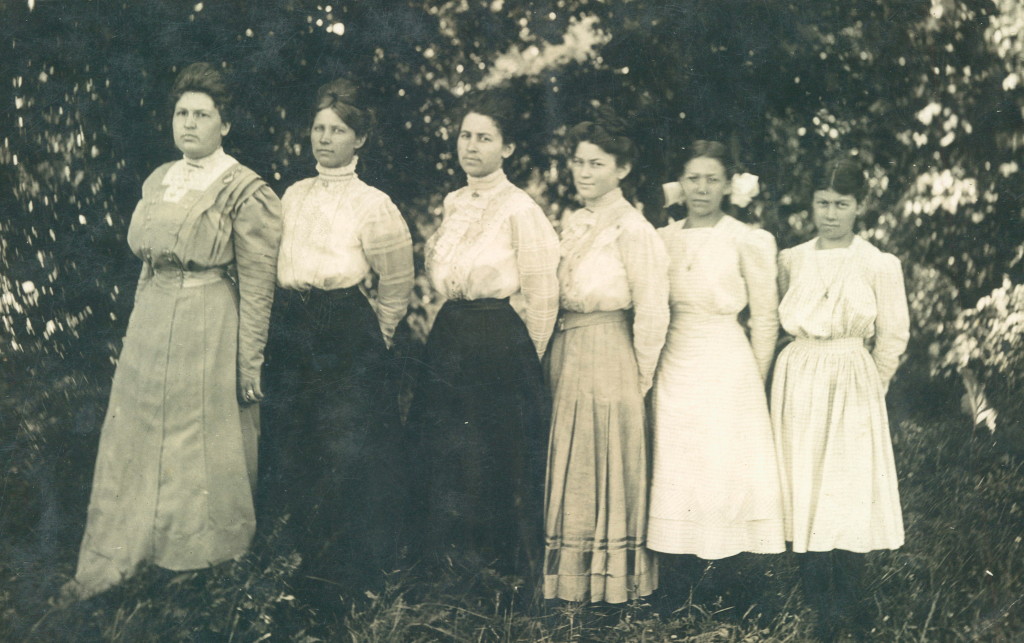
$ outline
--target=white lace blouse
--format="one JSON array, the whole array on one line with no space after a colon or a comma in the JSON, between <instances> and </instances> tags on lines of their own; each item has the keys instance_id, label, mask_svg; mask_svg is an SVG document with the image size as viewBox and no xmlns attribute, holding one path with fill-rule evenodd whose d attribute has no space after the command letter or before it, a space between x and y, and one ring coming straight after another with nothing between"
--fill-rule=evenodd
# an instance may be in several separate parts
<instances>
[{"instance_id":1,"label":"white lace blouse","mask_svg":"<svg viewBox=\"0 0 1024 643\"><path fill-rule=\"evenodd\" d=\"M284 228L278 263L278 283L283 288L303 291L312 288L334 290L361 284L373 273L379 277L375 306L383 336L389 343L396 327L406 313L414 278L411 239L408 226L395 205L386 194L360 180L355 171L357 156L349 165L332 170L317 165L318 176L301 180L290 187L283 196Z\"/></svg>"},{"instance_id":2,"label":"white lace blouse","mask_svg":"<svg viewBox=\"0 0 1024 643\"><path fill-rule=\"evenodd\" d=\"M587 208L580 209L566 216L563 222L561 238L561 261L558 273L561 290L561 307L568 311L584 313L633 309L633 341L642 390L650 388L669 324L668 258L663 243L650 223L624 198L620 189L615 189L598 199Z\"/></svg>"},{"instance_id":3,"label":"white lace blouse","mask_svg":"<svg viewBox=\"0 0 1024 643\"><path fill-rule=\"evenodd\" d=\"M543 355L558 312L558 285L556 273L559 258L558 237L541 209L528 194L513 185L500 169L484 178L468 177L468 185L447 195L444 201L444 218L441 225L427 242L425 249L426 270L433 288L447 299L506 298L521 292L525 306L524 321L538 354Z\"/></svg>"}]
</instances>

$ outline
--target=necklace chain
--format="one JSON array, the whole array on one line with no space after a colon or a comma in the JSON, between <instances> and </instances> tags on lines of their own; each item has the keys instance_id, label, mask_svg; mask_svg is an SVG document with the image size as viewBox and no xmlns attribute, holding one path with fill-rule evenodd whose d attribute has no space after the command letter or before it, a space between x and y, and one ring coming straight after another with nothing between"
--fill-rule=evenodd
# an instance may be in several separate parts
<instances>
[{"instance_id":1,"label":"necklace chain","mask_svg":"<svg viewBox=\"0 0 1024 643\"><path fill-rule=\"evenodd\" d=\"M833 289L843 276L851 255L848 252L836 269L832 274L830 279L826 281L823 277L824 272L822 264L817 253L822 251L816 250L814 256L815 258L816 276L819 282L823 287L823 291L822 300L829 300Z\"/></svg>"}]
</instances>

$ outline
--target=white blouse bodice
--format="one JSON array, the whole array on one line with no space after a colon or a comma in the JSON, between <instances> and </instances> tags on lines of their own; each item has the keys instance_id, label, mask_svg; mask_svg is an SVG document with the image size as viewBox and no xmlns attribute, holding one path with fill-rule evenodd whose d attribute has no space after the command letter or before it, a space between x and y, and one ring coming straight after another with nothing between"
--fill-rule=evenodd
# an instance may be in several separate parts
<instances>
[{"instance_id":1,"label":"white blouse bodice","mask_svg":"<svg viewBox=\"0 0 1024 643\"><path fill-rule=\"evenodd\" d=\"M905 350L909 337L909 316L902 270L898 258L882 252L860 237L855 237L849 248L817 249L817 238L781 252L779 259L779 287L783 296L779 309L780 320L785 331L794 337L812 339L873 338L872 355L882 381L886 386L898 367L899 357Z\"/></svg>"},{"instance_id":2,"label":"white blouse bodice","mask_svg":"<svg viewBox=\"0 0 1024 643\"><path fill-rule=\"evenodd\" d=\"M482 178L469 177L468 185L447 195L444 201L444 220L427 242L425 249L426 270L433 288L447 299L464 299L505 298L519 293L523 295L525 323L539 355L543 354L557 315L558 301L557 267L558 263L558 237L542 210L526 193L509 182L504 173L499 171Z\"/></svg>"},{"instance_id":3,"label":"white blouse bodice","mask_svg":"<svg viewBox=\"0 0 1024 643\"><path fill-rule=\"evenodd\" d=\"M632 309L634 346L642 387L646 391L650 386L667 330L669 320L668 299L668 260L664 246L650 223L624 198L620 189L616 188L583 208L567 215L563 223L561 237L561 261L558 270L561 308L568 311L584 313Z\"/></svg>"},{"instance_id":4,"label":"white blouse bodice","mask_svg":"<svg viewBox=\"0 0 1024 643\"><path fill-rule=\"evenodd\" d=\"M405 314L413 282L412 244L408 226L395 205L386 194L362 181L355 172L356 158L349 165L336 169L318 168L318 176L301 180L290 187L283 196L284 228L278 263L278 283L283 288L304 291L313 288L331 290L360 285L374 273L378 278L376 307L384 337L390 340L396 326Z\"/></svg>"},{"instance_id":5,"label":"white blouse bodice","mask_svg":"<svg viewBox=\"0 0 1024 643\"><path fill-rule=\"evenodd\" d=\"M685 228L685 219L671 224L659 230L670 257L670 299L673 315L680 316L690 315L735 316L749 306L750 343L762 378L766 377L774 354L778 332L776 269L777 256L775 240L767 231L753 228L726 214L713 227Z\"/></svg>"}]
</instances>

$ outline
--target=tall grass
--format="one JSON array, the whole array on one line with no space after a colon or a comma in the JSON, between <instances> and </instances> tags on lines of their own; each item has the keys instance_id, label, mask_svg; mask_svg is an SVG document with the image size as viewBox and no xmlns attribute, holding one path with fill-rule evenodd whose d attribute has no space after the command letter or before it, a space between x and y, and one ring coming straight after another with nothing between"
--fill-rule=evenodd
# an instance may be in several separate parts
<instances>
[{"instance_id":1,"label":"tall grass","mask_svg":"<svg viewBox=\"0 0 1024 643\"><path fill-rule=\"evenodd\" d=\"M0 400L4 456L0 494L0 640L6 641L431 641L813 641L813 616L804 605L792 555L749 558L704 566L696 576L685 576L666 563L659 593L618 609L548 604L538 594L538 579L504 577L479 564L454 559L428 570L417 563L389 573L380 590L356 595L325 596L311 605L293 592L299 560L292 552L282 551L277 528L265 529L246 558L203 572L176 574L149 567L114 591L61 610L45 603L73 570L92 455L84 445L95 438L80 427L98 421L106 393L102 387L79 380L58 377L43 396L29 394L40 386L7 382ZM895 420L893 432L908 541L900 551L869 554L866 595L872 602L872 639L882 641L1014 641L1024 636L1024 463L995 443L987 433L972 433L968 420L945 407L922 407Z\"/></svg>"}]
</instances>

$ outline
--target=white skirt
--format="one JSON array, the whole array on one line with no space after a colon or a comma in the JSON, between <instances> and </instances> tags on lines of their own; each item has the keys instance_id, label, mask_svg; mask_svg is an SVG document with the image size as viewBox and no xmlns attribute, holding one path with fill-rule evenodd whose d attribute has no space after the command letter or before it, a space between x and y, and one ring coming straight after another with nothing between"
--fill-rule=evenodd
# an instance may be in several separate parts
<instances>
[{"instance_id":1,"label":"white skirt","mask_svg":"<svg viewBox=\"0 0 1024 643\"><path fill-rule=\"evenodd\" d=\"M782 472L786 538L797 552L841 549L856 552L898 548L905 540L884 392L876 367L860 337L828 340L797 339L781 353L776 367L772 391L772 417Z\"/></svg>"},{"instance_id":2,"label":"white skirt","mask_svg":"<svg viewBox=\"0 0 1024 643\"><path fill-rule=\"evenodd\" d=\"M735 315L674 314L658 369L654 390L654 457L647 547L663 553L693 554L705 559L719 559L742 552L779 553L785 549L780 481L765 391L750 345Z\"/></svg>"}]
</instances>

